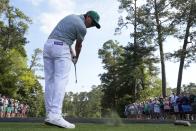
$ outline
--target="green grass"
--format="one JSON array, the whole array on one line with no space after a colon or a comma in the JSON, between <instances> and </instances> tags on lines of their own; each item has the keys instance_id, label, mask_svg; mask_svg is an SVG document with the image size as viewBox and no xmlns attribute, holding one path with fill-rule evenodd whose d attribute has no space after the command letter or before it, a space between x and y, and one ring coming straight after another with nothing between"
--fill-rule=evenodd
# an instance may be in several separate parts
<instances>
[{"instance_id":1,"label":"green grass","mask_svg":"<svg viewBox=\"0 0 196 131\"><path fill-rule=\"evenodd\" d=\"M0 125L0 131L61 131L65 130L82 131L196 131L196 125L192 125L191 127L180 126L176 126L172 124L126 124L118 126L107 125L101 124L76 124L76 128L74 129L66 129L50 126L45 125L42 123L23 123L5 122L1 122Z\"/></svg>"}]
</instances>

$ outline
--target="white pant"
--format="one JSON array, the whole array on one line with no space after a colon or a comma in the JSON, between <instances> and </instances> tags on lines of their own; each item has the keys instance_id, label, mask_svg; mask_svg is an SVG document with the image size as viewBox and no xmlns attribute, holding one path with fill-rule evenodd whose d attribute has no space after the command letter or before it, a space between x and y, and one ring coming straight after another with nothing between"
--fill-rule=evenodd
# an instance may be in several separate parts
<instances>
[{"instance_id":1,"label":"white pant","mask_svg":"<svg viewBox=\"0 0 196 131\"><path fill-rule=\"evenodd\" d=\"M44 60L45 83L45 106L47 115L49 113L61 115L62 113L62 108L65 92L65 88L68 83L68 79L71 66L71 56L69 46L65 43L58 40L52 39L48 39L44 46L43 56Z\"/></svg>"}]
</instances>

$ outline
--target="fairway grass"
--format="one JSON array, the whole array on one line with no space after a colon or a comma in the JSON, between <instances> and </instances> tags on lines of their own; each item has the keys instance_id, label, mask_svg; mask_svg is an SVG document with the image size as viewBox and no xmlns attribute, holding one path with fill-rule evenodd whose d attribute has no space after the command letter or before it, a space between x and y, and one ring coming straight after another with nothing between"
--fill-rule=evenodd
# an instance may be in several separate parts
<instances>
[{"instance_id":1,"label":"fairway grass","mask_svg":"<svg viewBox=\"0 0 196 131\"><path fill-rule=\"evenodd\" d=\"M196 131L196 126L195 124L190 127L180 126L176 126L172 124L130 124L126 124L118 126L107 125L101 124L76 124L76 128L74 129L68 129L60 128L52 126L49 126L42 123L33 123L15 122L1 122L0 125L0 131L61 131L65 130L80 131Z\"/></svg>"}]
</instances>

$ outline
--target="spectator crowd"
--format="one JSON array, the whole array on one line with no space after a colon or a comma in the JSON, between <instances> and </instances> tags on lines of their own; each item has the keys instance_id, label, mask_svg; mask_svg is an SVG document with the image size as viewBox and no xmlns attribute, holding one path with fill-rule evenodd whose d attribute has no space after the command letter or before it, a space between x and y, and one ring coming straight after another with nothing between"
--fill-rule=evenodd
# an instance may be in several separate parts
<instances>
[{"instance_id":1,"label":"spectator crowd","mask_svg":"<svg viewBox=\"0 0 196 131\"><path fill-rule=\"evenodd\" d=\"M131 103L125 106L125 111L124 113L127 118L140 119L177 119L196 120L196 95L192 95L183 93L177 97L174 92L172 95L168 97L162 98L164 97L156 97L143 102Z\"/></svg>"},{"instance_id":2,"label":"spectator crowd","mask_svg":"<svg viewBox=\"0 0 196 131\"><path fill-rule=\"evenodd\" d=\"M27 114L29 110L29 106L27 104L23 103L18 100L11 98L7 97L3 95L1 96L0 94L0 118L11 118L18 117L22 118L27 117Z\"/></svg>"}]
</instances>

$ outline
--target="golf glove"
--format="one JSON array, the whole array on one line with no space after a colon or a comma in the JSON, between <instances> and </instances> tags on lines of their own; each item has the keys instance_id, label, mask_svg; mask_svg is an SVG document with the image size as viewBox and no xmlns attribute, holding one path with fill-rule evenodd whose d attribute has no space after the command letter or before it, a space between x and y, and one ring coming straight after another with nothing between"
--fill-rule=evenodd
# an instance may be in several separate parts
<instances>
[{"instance_id":1,"label":"golf glove","mask_svg":"<svg viewBox=\"0 0 196 131\"><path fill-rule=\"evenodd\" d=\"M72 61L75 65L76 64L78 59L76 58L78 57L74 56L72 57Z\"/></svg>"}]
</instances>

